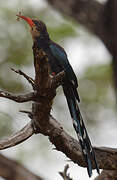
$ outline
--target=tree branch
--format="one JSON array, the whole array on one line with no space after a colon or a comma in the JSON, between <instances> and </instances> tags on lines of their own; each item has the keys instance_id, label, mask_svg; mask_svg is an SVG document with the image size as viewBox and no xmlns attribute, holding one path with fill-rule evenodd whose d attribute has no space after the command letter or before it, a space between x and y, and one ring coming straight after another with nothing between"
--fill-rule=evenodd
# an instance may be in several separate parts
<instances>
[{"instance_id":1,"label":"tree branch","mask_svg":"<svg viewBox=\"0 0 117 180\"><path fill-rule=\"evenodd\" d=\"M34 174L30 171L27 169L22 165L17 162L6 157L1 154L0 155L0 176L7 180L44 180L43 178L38 176Z\"/></svg>"},{"instance_id":2,"label":"tree branch","mask_svg":"<svg viewBox=\"0 0 117 180\"><path fill-rule=\"evenodd\" d=\"M18 144L19 144L27 139L33 135L34 133L32 125L32 122L29 122L25 127L18 132L17 132L10 137L1 141L0 142L0 150L1 150L12 147Z\"/></svg>"},{"instance_id":3,"label":"tree branch","mask_svg":"<svg viewBox=\"0 0 117 180\"><path fill-rule=\"evenodd\" d=\"M40 127L39 130L36 126L37 132L34 133L41 133L47 136L49 136L50 141L55 145L56 149L57 150L62 152L75 163L76 163L81 166L86 167L86 164L84 158L83 158L81 149L79 144L77 140L76 140L66 133L61 125L51 116L50 116L49 120L48 120L45 125L45 119L42 120L44 121L40 123ZM102 148L100 148L94 147L95 152L98 164L101 169L112 170L116 170L117 168L117 149L104 147ZM11 137L4 141L0 142L0 150L14 146L22 142L28 138L33 135L34 131L33 130L32 124L31 122L20 131ZM95 167L93 163L93 167L95 170ZM40 121L39 118L38 121Z\"/></svg>"},{"instance_id":4,"label":"tree branch","mask_svg":"<svg viewBox=\"0 0 117 180\"><path fill-rule=\"evenodd\" d=\"M11 70L18 74L23 76L32 86L34 89L34 80L23 72L24 71L18 70L14 70L16 69L11 68Z\"/></svg>"},{"instance_id":5,"label":"tree branch","mask_svg":"<svg viewBox=\"0 0 117 180\"><path fill-rule=\"evenodd\" d=\"M86 164L84 158L83 158L81 149L79 144L77 140L76 140L66 133L61 125L51 116L50 116L49 120L46 124L46 127L42 122L40 127L40 132L45 135L48 136L49 136L50 141L55 145L56 149L57 150L62 152L75 163L83 167L86 167ZM100 148L94 147L95 152L98 164L101 169L112 170L117 170L117 163L116 165L117 159L117 149L104 147L102 148ZM30 122L28 125L19 132L14 135L6 140L0 142L0 150L2 150L16 145L24 141L28 138L33 135L34 132L32 127L32 123ZM36 133L39 133L39 129L38 129ZM93 163L93 167L95 170L95 167ZM41 126L45 126L43 127L41 127Z\"/></svg>"},{"instance_id":6,"label":"tree branch","mask_svg":"<svg viewBox=\"0 0 117 180\"><path fill-rule=\"evenodd\" d=\"M76 140L66 133L61 125L60 125L51 115L49 120L44 127L40 127L42 134L49 136L50 141L55 145L56 149L57 150L62 152L75 163L83 167L85 167L87 166L84 159L82 155L82 151L81 150L80 145L77 140ZM112 170L117 169L117 149L105 147L101 148L94 147L95 152L97 161L100 169ZM93 163L93 167L95 170L95 167Z\"/></svg>"},{"instance_id":7,"label":"tree branch","mask_svg":"<svg viewBox=\"0 0 117 180\"><path fill-rule=\"evenodd\" d=\"M11 94L7 92L5 92L1 90L0 91L0 97L3 97L17 102L20 103L31 101L32 101L36 98L35 97L36 92L29 93L24 95L18 95L16 96Z\"/></svg>"}]
</instances>

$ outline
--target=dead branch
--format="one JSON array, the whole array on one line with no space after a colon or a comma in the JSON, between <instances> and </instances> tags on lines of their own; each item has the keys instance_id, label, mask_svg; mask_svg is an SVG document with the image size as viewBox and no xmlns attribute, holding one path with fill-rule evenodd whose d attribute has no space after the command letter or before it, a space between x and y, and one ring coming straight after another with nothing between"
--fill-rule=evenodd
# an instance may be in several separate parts
<instances>
[{"instance_id":1,"label":"dead branch","mask_svg":"<svg viewBox=\"0 0 117 180\"><path fill-rule=\"evenodd\" d=\"M45 134L43 135L49 136L50 141L55 145L56 149L57 150L62 152L75 163L83 167L86 167L86 164L82 155L82 152L79 144L77 140L76 140L66 133L61 125L51 116L50 117L47 123L46 124L40 123L40 128L36 130L38 134L40 129L40 133ZM111 170L116 170L117 168L117 149L105 147L99 148L94 147L99 167L102 169ZM8 139L6 141L0 142L0 150L14 146L22 142L34 134L31 122L29 125L25 127L22 131ZM95 169L94 165L93 168Z\"/></svg>"},{"instance_id":2,"label":"dead branch","mask_svg":"<svg viewBox=\"0 0 117 180\"><path fill-rule=\"evenodd\" d=\"M32 86L34 89L34 80L23 72L24 71L18 70L13 69L15 68L11 68L11 70L18 74L23 76Z\"/></svg>"},{"instance_id":3,"label":"dead branch","mask_svg":"<svg viewBox=\"0 0 117 180\"><path fill-rule=\"evenodd\" d=\"M79 165L79 166L86 167L86 164L82 155L82 152L79 144L77 140L76 140L66 133L61 125L51 116L45 127L42 128L44 129L43 131L41 126L41 129L42 133L47 136L49 136L49 140L55 145L56 149L57 150L62 152L75 163ZM98 164L100 169L113 170L117 169L117 149L105 147L101 147L101 148L94 147L95 152ZM95 170L95 167L93 163L93 167Z\"/></svg>"},{"instance_id":4,"label":"dead branch","mask_svg":"<svg viewBox=\"0 0 117 180\"><path fill-rule=\"evenodd\" d=\"M20 103L31 101L33 101L35 98L35 92L30 93L23 95L16 95L18 96L14 95L10 94L11 93L5 92L0 90L0 97L3 97L14 101Z\"/></svg>"},{"instance_id":5,"label":"dead branch","mask_svg":"<svg viewBox=\"0 0 117 180\"><path fill-rule=\"evenodd\" d=\"M19 144L27 139L33 135L34 133L32 125L32 122L29 122L27 125L18 132L17 132L10 137L6 139L0 141L0 150L1 150L12 147L18 144Z\"/></svg>"},{"instance_id":6,"label":"dead branch","mask_svg":"<svg viewBox=\"0 0 117 180\"><path fill-rule=\"evenodd\" d=\"M45 73L44 69L43 71L40 71L39 69L36 69L38 74L36 80L39 84L37 87L34 83L33 85L35 89L36 90L32 93L31 93L24 95L20 95L18 96L12 95L3 91L0 92L0 97L4 97L15 101L20 103L22 102L26 102L30 100L32 100L36 103L33 103L33 107L35 105L43 107L44 111L45 109L44 116L47 116L47 110L45 107L46 103L49 110L48 114L48 118L50 113L49 113L51 109L51 105L50 101L52 100L55 95L55 88L53 91L53 88L58 87L59 84L61 83L64 76L64 72L59 73L59 74L54 77L51 77L48 72L47 70L47 73ZM6 149L16 145L24 141L35 133L39 133L39 128L37 128L37 125L35 125L35 115L36 113L32 111L33 112L26 111L22 110L24 111L19 111L21 112L29 114L27 115L33 120L22 129L21 130L10 137L0 142L0 150ZM49 69L48 68L48 65L46 61L45 62L45 70ZM40 86L40 84L42 84L43 81L43 85L47 87L46 88L42 88L42 86ZM45 81L41 74L43 72L44 76L46 79ZM15 72L20 73L23 71L19 71L21 70L16 71L13 69ZM41 110L42 108L37 112L40 114L42 114ZM25 77L29 77L24 73L22 73L25 74ZM42 122L44 122L43 119L44 119L42 116ZM42 66L37 66L40 67ZM41 82L40 80L41 77ZM42 90L44 89L45 91ZM42 62L44 62L43 60ZM44 75L46 74L46 76ZM39 74L39 78L38 76ZM52 94L51 92L52 90ZM44 102L44 106L43 104ZM36 130L38 129L38 131Z\"/></svg>"},{"instance_id":7,"label":"dead branch","mask_svg":"<svg viewBox=\"0 0 117 180\"><path fill-rule=\"evenodd\" d=\"M21 110L19 112L27 114L30 119L32 120L33 116L33 115L31 111Z\"/></svg>"},{"instance_id":8,"label":"dead branch","mask_svg":"<svg viewBox=\"0 0 117 180\"><path fill-rule=\"evenodd\" d=\"M0 155L0 176L7 180L43 180L45 179L34 174L30 171L27 169L22 165L17 162L6 157L1 154Z\"/></svg>"}]
</instances>

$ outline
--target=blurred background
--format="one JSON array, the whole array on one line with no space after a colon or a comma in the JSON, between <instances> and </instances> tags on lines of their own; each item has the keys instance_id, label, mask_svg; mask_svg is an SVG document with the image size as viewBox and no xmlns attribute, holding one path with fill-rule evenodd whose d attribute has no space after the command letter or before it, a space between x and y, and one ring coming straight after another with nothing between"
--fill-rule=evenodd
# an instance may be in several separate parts
<instances>
[{"instance_id":1,"label":"blurred background","mask_svg":"<svg viewBox=\"0 0 117 180\"><path fill-rule=\"evenodd\" d=\"M117 129L116 112L116 102L112 78L111 56L106 49L100 40L74 21L67 17L64 17L56 11L52 9L46 0L29 0L28 2L21 0L0 0L0 89L17 94L23 94L32 91L31 87L23 78L11 71L11 69L9 68L20 69L30 76L34 77L33 59L32 50L32 40L29 31L28 25L23 21L16 21L16 15L20 10L23 15L40 19L46 23L51 39L55 41L65 48L68 55L68 58L78 78L79 86L78 90L81 98L80 108L82 112L89 135L93 145L100 146L117 147L117 142L114 140L117 134L116 127ZM65 155L52 149L55 147L49 142L48 138L41 135L35 135L18 146L2 151L1 153L20 162L33 172L44 177L48 180L52 179L56 180L63 179L59 176L58 172L63 170L67 162L70 166L69 171L71 177L75 180L79 179L86 180L88 177L86 169L82 168L67 160L69 160ZM19 112L19 110L31 110L31 103L18 104L6 99L0 98L0 139L2 139L9 136L23 127L30 119L25 115ZM52 111L52 113L68 133L75 138L77 138L72 125L65 98L64 97L61 88L58 88ZM95 171L91 179L93 179L96 175Z\"/></svg>"}]
</instances>

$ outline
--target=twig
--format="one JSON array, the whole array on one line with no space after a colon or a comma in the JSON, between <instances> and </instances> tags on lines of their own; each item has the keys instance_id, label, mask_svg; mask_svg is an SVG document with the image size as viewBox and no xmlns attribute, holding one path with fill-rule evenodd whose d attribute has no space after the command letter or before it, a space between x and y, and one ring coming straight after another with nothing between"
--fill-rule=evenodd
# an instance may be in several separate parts
<instances>
[{"instance_id":1,"label":"twig","mask_svg":"<svg viewBox=\"0 0 117 180\"><path fill-rule=\"evenodd\" d=\"M31 120L33 117L33 115L31 111L20 110L19 112L28 114L28 116Z\"/></svg>"},{"instance_id":2,"label":"twig","mask_svg":"<svg viewBox=\"0 0 117 180\"><path fill-rule=\"evenodd\" d=\"M69 174L67 174L67 171L69 167L68 163L64 168L64 171L62 172L60 172L58 173L62 176L63 180L74 180L70 178Z\"/></svg>"},{"instance_id":3,"label":"twig","mask_svg":"<svg viewBox=\"0 0 117 180\"><path fill-rule=\"evenodd\" d=\"M15 134L8 138L1 141L0 142L0 150L1 150L12 147L18 144L19 144L27 139L33 135L34 133L32 125L32 122L29 122L26 126L19 131L15 133Z\"/></svg>"},{"instance_id":4,"label":"twig","mask_svg":"<svg viewBox=\"0 0 117 180\"><path fill-rule=\"evenodd\" d=\"M26 80L27 78L27 80L32 86L34 89L34 80L23 72L24 71L18 70L14 70L16 69L11 68L11 70L20 75L22 75Z\"/></svg>"},{"instance_id":5,"label":"twig","mask_svg":"<svg viewBox=\"0 0 117 180\"><path fill-rule=\"evenodd\" d=\"M37 93L34 92L23 95L18 95L16 96L11 94L7 92L1 91L0 89L0 97L3 97L17 102L20 103L31 101L35 99L35 94Z\"/></svg>"}]
</instances>

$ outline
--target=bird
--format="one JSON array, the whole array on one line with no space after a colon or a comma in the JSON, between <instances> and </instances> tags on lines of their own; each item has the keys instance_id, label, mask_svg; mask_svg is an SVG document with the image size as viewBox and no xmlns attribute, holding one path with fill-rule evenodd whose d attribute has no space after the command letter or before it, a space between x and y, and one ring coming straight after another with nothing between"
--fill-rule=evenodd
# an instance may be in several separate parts
<instances>
[{"instance_id":1,"label":"bird","mask_svg":"<svg viewBox=\"0 0 117 180\"><path fill-rule=\"evenodd\" d=\"M100 173L96 158L95 153L88 135L83 119L83 117L80 111L79 106L80 100L79 95L77 89L78 85L77 78L72 67L69 62L67 55L65 51L61 46L56 43L52 41L47 30L45 23L38 19L35 19L23 16L20 13L17 17L23 19L29 24L30 28L30 32L32 36L33 42L33 43L37 45L38 49L42 49L47 56L48 58L48 62L51 70L51 74L55 75L63 71L65 72L65 76L62 85L63 91L66 98L71 117L72 118L73 126L77 135L82 151L87 167L87 171L90 178L92 175L92 169L93 171L92 163L94 164L98 174Z\"/></svg>"}]
</instances>

